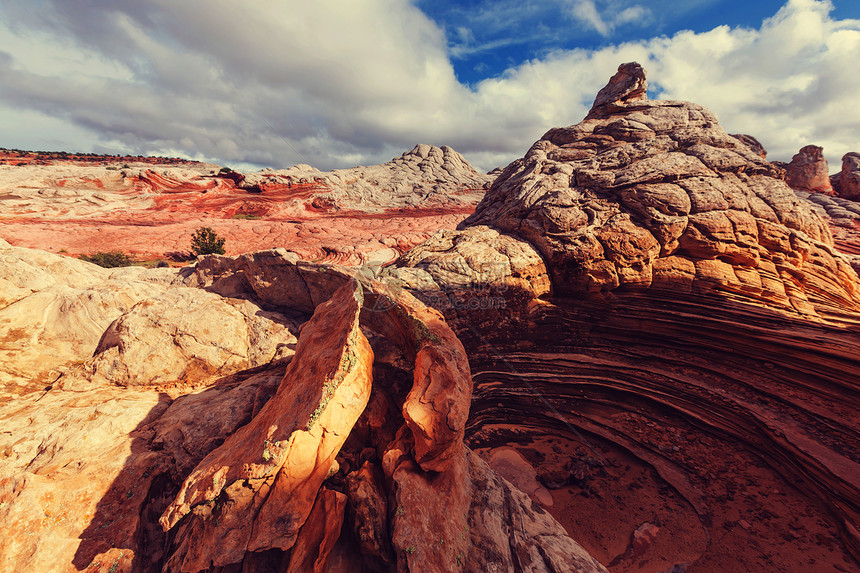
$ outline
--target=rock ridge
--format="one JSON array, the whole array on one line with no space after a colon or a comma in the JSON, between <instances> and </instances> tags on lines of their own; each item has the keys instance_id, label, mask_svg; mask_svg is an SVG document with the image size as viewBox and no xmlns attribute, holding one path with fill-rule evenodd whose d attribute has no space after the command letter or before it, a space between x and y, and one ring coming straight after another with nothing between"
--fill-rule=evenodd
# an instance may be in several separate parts
<instances>
[{"instance_id":1,"label":"rock ridge","mask_svg":"<svg viewBox=\"0 0 860 573\"><path fill-rule=\"evenodd\" d=\"M666 289L686 292L717 290L778 307L810 315L838 308L858 309L858 278L847 261L835 250L829 227L782 181L782 172L741 141L724 131L711 111L689 102L647 100L644 69L635 64L624 64L600 94L587 118L575 126L551 129L520 159L510 164L492 185L474 213L457 227L465 232L474 225L487 225L531 243L545 260L557 294L606 293L621 289Z\"/></svg>"}]
</instances>

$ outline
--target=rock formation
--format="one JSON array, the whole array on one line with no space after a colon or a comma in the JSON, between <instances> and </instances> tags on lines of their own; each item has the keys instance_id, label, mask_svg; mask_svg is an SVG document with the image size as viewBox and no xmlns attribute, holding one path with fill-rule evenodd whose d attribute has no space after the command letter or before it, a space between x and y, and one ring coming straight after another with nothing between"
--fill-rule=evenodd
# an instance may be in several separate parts
<instances>
[{"instance_id":1,"label":"rock formation","mask_svg":"<svg viewBox=\"0 0 860 573\"><path fill-rule=\"evenodd\" d=\"M245 174L211 165L178 161L158 165L130 159L113 162L51 159L21 166L0 165L0 205L5 239L14 244L76 255L118 249L142 258L180 257L189 253L191 233L200 226L208 226L227 239L227 252L238 253L281 247L290 248L305 259L355 265L369 261L390 262L440 228L452 228L474 209L491 177L480 174L452 148L421 145L382 165L322 172L305 165Z\"/></svg>"},{"instance_id":2,"label":"rock formation","mask_svg":"<svg viewBox=\"0 0 860 573\"><path fill-rule=\"evenodd\" d=\"M329 208L356 209L369 212L390 210L394 208L414 207L421 204L432 205L455 201L454 193L484 189L492 179L477 172L463 156L448 146L439 147L423 144L419 145L386 163L368 167L359 167L322 172L306 164L297 165L286 170L266 170L251 174L225 174L238 182L237 186L248 191L262 193L285 185L294 186L313 184L331 191L318 194L320 202Z\"/></svg>"},{"instance_id":3,"label":"rock formation","mask_svg":"<svg viewBox=\"0 0 860 573\"><path fill-rule=\"evenodd\" d=\"M43 389L32 379L4 415L4 460L0 466L0 509L6 522L31 534L0 549L0 563L20 570L95 571L220 571L239 565L246 571L267 571L275 567L293 571L434 571L543 570L605 571L549 515L498 475L463 444L472 384L465 350L440 316L404 291L395 292L367 277L356 283L348 269L304 263L283 249L234 258L211 256L178 274L174 270L136 271L143 278L156 272L161 291L130 306L106 328L90 359L81 351L54 385ZM281 338L287 342L297 320L311 312L293 352L288 348L233 330L251 317L283 324ZM13 270L30 267L30 256L61 269L67 258L2 245ZM262 364L236 362L236 341L245 340L265 356ZM229 352L216 379L196 361L227 348ZM81 273L92 272L96 287L106 270L71 260ZM185 362L165 352L171 345L189 353ZM209 308L209 316L197 315L198 304Z\"/></svg>"},{"instance_id":4,"label":"rock formation","mask_svg":"<svg viewBox=\"0 0 860 573\"><path fill-rule=\"evenodd\" d=\"M386 276L393 286L413 289L420 298L441 308L468 350L476 387L466 442L481 453L512 447L535 465L554 502L546 508L603 563L618 571L703 569L790 570L809 557L821 568L853 569L860 550L857 528L860 506L858 410L858 278L847 259L835 250L829 229L809 205L784 183L781 171L722 130L710 112L692 103L644 100L644 70L626 64L602 92L585 122L551 130L499 176L474 214L455 232L443 232L406 254ZM594 524L605 519L614 526L594 533ZM476 293L485 304L470 304Z\"/></svg>"},{"instance_id":5,"label":"rock formation","mask_svg":"<svg viewBox=\"0 0 860 573\"><path fill-rule=\"evenodd\" d=\"M843 155L839 191L841 197L852 200L856 200L860 199L860 153L852 152Z\"/></svg>"},{"instance_id":6,"label":"rock formation","mask_svg":"<svg viewBox=\"0 0 860 573\"><path fill-rule=\"evenodd\" d=\"M777 169L724 130L709 111L693 103L644 100L644 72L636 65L625 65L597 97L585 121L572 127L552 129L533 145L525 157L512 163L495 181L474 213L459 228L486 224L530 242L546 261L556 293L574 295L646 288L686 293L719 290L808 313L837 301L841 307L857 308L856 277L848 264L834 250L829 229L779 177Z\"/></svg>"},{"instance_id":7,"label":"rock formation","mask_svg":"<svg viewBox=\"0 0 860 573\"><path fill-rule=\"evenodd\" d=\"M823 148L815 145L807 145L800 150L786 167L786 181L792 189L810 192L833 194L827 162L823 154Z\"/></svg>"},{"instance_id":8,"label":"rock formation","mask_svg":"<svg viewBox=\"0 0 860 573\"><path fill-rule=\"evenodd\" d=\"M836 196L813 192L795 191L799 198L805 199L812 208L828 223L834 240L834 244L840 253L855 257L851 259L852 265L855 264L856 256L860 254L860 235L856 232L860 225L860 205L855 201Z\"/></svg>"},{"instance_id":9,"label":"rock formation","mask_svg":"<svg viewBox=\"0 0 860 573\"><path fill-rule=\"evenodd\" d=\"M732 136L744 143L758 155L763 159L767 159L767 152L762 144L754 137L750 135L746 134L732 134Z\"/></svg>"},{"instance_id":10,"label":"rock formation","mask_svg":"<svg viewBox=\"0 0 860 573\"><path fill-rule=\"evenodd\" d=\"M66 357L51 367L62 376L49 386L23 369L1 417L0 514L16 535L0 548L0 563L9 570L118 571L728 571L855 570L860 556L860 402L859 398L860 280L810 201L790 190L780 170L742 140L725 133L710 112L696 104L647 100L644 69L626 63L600 93L581 124L551 130L498 176L472 216L456 229L441 230L387 267L352 268L308 262L283 248L232 256L207 256L180 270L135 271L134 280L154 286L100 319L74 348L45 335L30 338L34 354L64 348ZM2 285L7 309L51 286L52 268L63 269L63 257L0 245L12 280ZM115 274L77 262L69 271L88 276L80 290L98 292ZM184 368L183 356L158 344L162 339L200 359L205 366ZM12 372L13 355L0 353L0 368ZM149 366L139 346L151 346L157 359ZM220 341L208 325L231 335ZM162 321L171 307L186 308ZM210 368L223 359L224 375Z\"/></svg>"}]
</instances>

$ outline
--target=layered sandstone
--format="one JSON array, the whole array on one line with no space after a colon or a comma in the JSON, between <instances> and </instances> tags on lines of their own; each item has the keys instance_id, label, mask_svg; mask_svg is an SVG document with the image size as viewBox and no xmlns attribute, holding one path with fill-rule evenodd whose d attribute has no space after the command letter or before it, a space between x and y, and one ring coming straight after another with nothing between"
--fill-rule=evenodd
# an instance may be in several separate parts
<instances>
[{"instance_id":1,"label":"layered sandstone","mask_svg":"<svg viewBox=\"0 0 860 573\"><path fill-rule=\"evenodd\" d=\"M291 248L306 260L358 264L369 261L390 261L440 228L452 228L472 211L492 178L477 172L462 156L449 147L419 146L382 165L322 172L305 165L246 174L209 164L175 160L154 164L137 158L90 160L53 157L40 161L0 165L0 203L4 238L13 244L76 255L117 249L143 259L181 259L189 254L191 233L200 226L209 226L225 238L229 254L281 247Z\"/></svg>"},{"instance_id":2,"label":"layered sandstone","mask_svg":"<svg viewBox=\"0 0 860 573\"><path fill-rule=\"evenodd\" d=\"M384 274L393 286L413 289L421 299L440 307L467 347L476 384L467 442L489 459L512 448L535 469L551 497L547 509L611 570L790 570L811 560L813 568L853 569L860 550L857 528L860 511L858 394L858 278L846 257L836 250L827 223L782 180L782 172L737 138L727 136L710 112L692 103L647 101L644 70L629 63L602 89L588 118L578 125L551 130L498 177L475 212L456 232L442 233L407 254ZM469 304L476 293L486 304Z\"/></svg>"},{"instance_id":3,"label":"layered sandstone","mask_svg":"<svg viewBox=\"0 0 860 573\"><path fill-rule=\"evenodd\" d=\"M575 126L551 129L520 159L508 166L492 185L472 216L459 226L489 225L532 243L547 263L557 293L574 295L628 290L657 289L688 293L718 290L811 315L835 303L840 308L856 309L858 301L856 274L835 250L828 226L782 181L779 170L722 129L714 115L696 103L646 100L644 71L636 64L625 65L597 97L587 118Z\"/></svg>"}]
</instances>

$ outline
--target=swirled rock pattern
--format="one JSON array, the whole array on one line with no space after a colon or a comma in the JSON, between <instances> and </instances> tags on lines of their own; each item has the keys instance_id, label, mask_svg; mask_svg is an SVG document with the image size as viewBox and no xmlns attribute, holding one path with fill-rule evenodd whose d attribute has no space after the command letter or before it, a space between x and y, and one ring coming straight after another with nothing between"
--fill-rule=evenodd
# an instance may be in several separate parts
<instances>
[{"instance_id":1,"label":"swirled rock pattern","mask_svg":"<svg viewBox=\"0 0 860 573\"><path fill-rule=\"evenodd\" d=\"M285 169L243 173L211 164L166 159L50 156L36 160L25 153L15 158L15 164L0 151L0 219L3 223L3 238L18 246L49 249L74 255L119 250L144 259L188 257L192 232L200 226L208 226L227 239L226 250L232 254L288 246L305 260L355 265L370 261L388 263L441 228L452 228L473 210L492 178L478 172L454 149L421 144L383 164L322 172L304 164Z\"/></svg>"},{"instance_id":2,"label":"swirled rock pattern","mask_svg":"<svg viewBox=\"0 0 860 573\"><path fill-rule=\"evenodd\" d=\"M449 245L420 246L387 271L392 280L440 285L417 293L428 302L443 297L446 316L466 345L476 385L466 442L487 459L512 447L533 466L553 498L546 509L613 571L757 570L806 568L853 570L860 555L860 484L858 379L860 338L856 272L835 246L826 223L782 181L782 172L740 141L725 134L711 113L695 104L645 100L644 70L629 63L601 91L589 116L579 125L551 130L522 158L507 167ZM449 261L480 248L484 224L540 257L552 288L518 290L533 295L526 301L494 293L504 312L457 306L464 296L446 277ZM458 266L478 285L485 283L479 264ZM515 280L514 273L503 273L496 283ZM485 327L490 315L496 328Z\"/></svg>"}]
</instances>

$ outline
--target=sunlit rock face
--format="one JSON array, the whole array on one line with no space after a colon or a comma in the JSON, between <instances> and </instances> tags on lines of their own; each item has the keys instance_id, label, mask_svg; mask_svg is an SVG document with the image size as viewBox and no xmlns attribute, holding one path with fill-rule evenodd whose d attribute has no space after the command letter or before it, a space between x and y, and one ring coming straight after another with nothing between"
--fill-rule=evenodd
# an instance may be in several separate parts
<instances>
[{"instance_id":1,"label":"sunlit rock face","mask_svg":"<svg viewBox=\"0 0 860 573\"><path fill-rule=\"evenodd\" d=\"M95 571L410 571L567 570L587 573L606 571L548 513L495 472L463 443L473 387L466 352L439 312L427 307L409 294L344 267L307 264L283 249L236 257L211 256L182 271L134 269L117 273L62 257L3 245L9 308L31 295L20 284L38 265L54 271L35 275L39 293L73 277L78 289L66 294L88 302L115 280L152 286L129 291L134 298L90 329L103 329L100 339L82 330L81 344L58 357L59 380L34 392L41 373L5 396L0 474L3 519L30 534L0 548L1 563L18 570ZM51 353L58 337L36 338L34 352ZM89 308L66 305L70 321Z\"/></svg>"}]
</instances>

